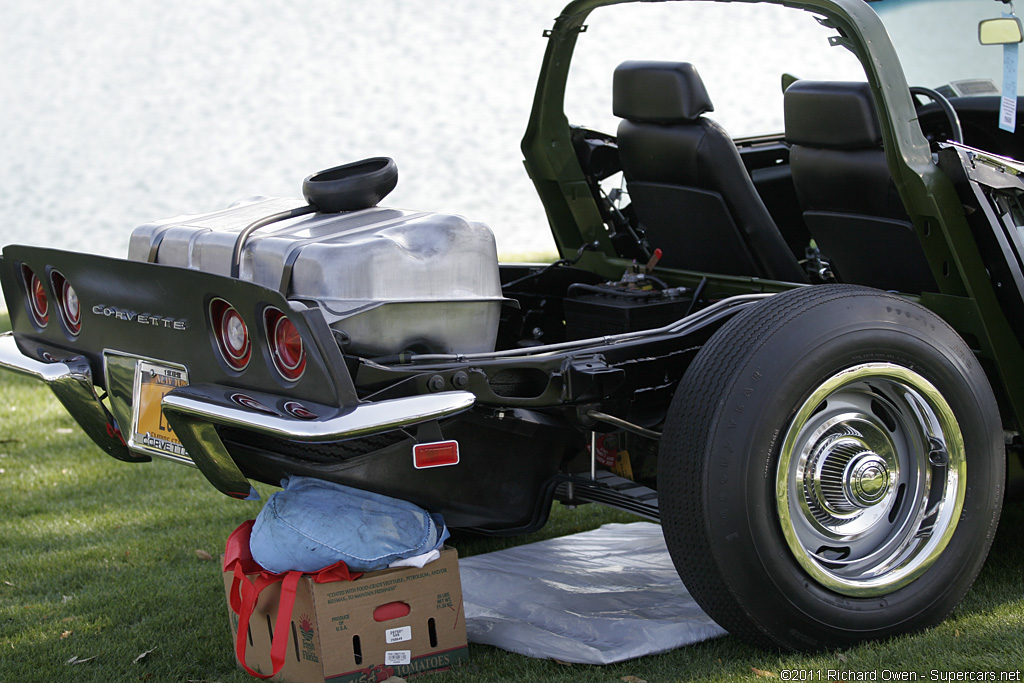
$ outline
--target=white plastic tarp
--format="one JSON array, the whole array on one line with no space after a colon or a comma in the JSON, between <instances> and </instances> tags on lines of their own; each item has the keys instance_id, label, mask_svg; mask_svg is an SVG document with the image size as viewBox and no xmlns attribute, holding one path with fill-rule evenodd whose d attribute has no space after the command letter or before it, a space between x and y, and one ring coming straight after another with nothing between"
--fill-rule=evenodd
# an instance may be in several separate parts
<instances>
[{"instance_id":1,"label":"white plastic tarp","mask_svg":"<svg viewBox=\"0 0 1024 683\"><path fill-rule=\"evenodd\" d=\"M574 663L606 664L666 651L726 634L697 605L679 579L667 550L660 526L646 522L627 524L607 524L596 530L461 559L460 564L468 638L471 642L487 644L536 658L551 658Z\"/></svg>"}]
</instances>

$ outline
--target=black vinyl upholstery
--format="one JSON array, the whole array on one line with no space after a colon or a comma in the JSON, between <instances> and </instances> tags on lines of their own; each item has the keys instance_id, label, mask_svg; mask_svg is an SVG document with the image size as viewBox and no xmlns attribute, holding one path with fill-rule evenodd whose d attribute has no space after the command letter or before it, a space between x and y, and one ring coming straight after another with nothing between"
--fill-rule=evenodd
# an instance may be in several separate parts
<instances>
[{"instance_id":1,"label":"black vinyl upholstery","mask_svg":"<svg viewBox=\"0 0 1024 683\"><path fill-rule=\"evenodd\" d=\"M732 139L718 124L702 115L714 110L707 92L695 68L689 63L634 61L622 63L613 74L613 112L623 119L618 128L618 148L632 204L652 246L663 249L662 264L672 267L806 283L805 273L786 244L753 185Z\"/></svg>"},{"instance_id":2,"label":"black vinyl upholstery","mask_svg":"<svg viewBox=\"0 0 1024 683\"><path fill-rule=\"evenodd\" d=\"M873 98L867 82L830 82L801 80L793 83L785 92L785 130L790 149L791 172L806 224L825 260L829 261L839 280L883 289L917 293L936 289L936 284L913 226L895 187L886 159Z\"/></svg>"}]
</instances>

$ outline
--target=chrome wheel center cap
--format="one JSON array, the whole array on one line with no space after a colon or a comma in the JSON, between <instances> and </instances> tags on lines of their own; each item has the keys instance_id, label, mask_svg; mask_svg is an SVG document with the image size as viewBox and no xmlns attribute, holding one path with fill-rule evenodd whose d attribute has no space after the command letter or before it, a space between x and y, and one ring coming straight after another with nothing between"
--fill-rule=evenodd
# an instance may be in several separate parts
<instances>
[{"instance_id":1,"label":"chrome wheel center cap","mask_svg":"<svg viewBox=\"0 0 1024 683\"><path fill-rule=\"evenodd\" d=\"M809 506L818 512L819 519L831 523L840 519L848 520L864 511L885 501L892 490L895 474L891 469L891 464L876 449L886 445L885 441L874 437L877 432L860 425L861 433L856 436L848 435L823 439L813 458L816 481L813 488L813 494L808 497ZM872 438L863 438L865 433Z\"/></svg>"},{"instance_id":2,"label":"chrome wheel center cap","mask_svg":"<svg viewBox=\"0 0 1024 683\"><path fill-rule=\"evenodd\" d=\"M883 458L874 453L869 451L860 454L851 460L846 469L844 487L848 499L852 504L862 508L870 507L884 498L890 487L890 475L889 470Z\"/></svg>"}]
</instances>

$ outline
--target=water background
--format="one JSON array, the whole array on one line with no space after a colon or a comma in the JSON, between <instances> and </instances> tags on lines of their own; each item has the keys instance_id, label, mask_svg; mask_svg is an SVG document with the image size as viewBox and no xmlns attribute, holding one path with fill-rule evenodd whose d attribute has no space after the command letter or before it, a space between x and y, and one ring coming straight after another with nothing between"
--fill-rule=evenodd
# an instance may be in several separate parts
<instances>
[{"instance_id":1,"label":"water background","mask_svg":"<svg viewBox=\"0 0 1024 683\"><path fill-rule=\"evenodd\" d=\"M46 2L4 2L0 12L0 244L28 243L123 257L132 227L157 219L216 210L251 195L300 196L302 179L315 171L371 156L393 156L399 166L399 184L385 205L460 214L492 226L502 255L554 250L541 205L524 170L520 145L546 40L542 34L560 10L559 0L447 0L439 3L420 0L281 0L140 2L136 0L50 0ZM657 42L644 33L630 39L631 21L592 20L591 30L580 38L580 70L570 83L573 121L615 132L610 107L611 72L621 59L685 58L699 65L716 105L715 117L735 134L781 129L780 74L809 54L803 33L810 23L814 46L837 56L810 17L778 18L771 8L745 5L745 11L762 12L743 34L727 19L713 19L702 14L713 7L698 9ZM661 8L646 4L637 8L659 28ZM771 60L747 48L760 38L777 59Z\"/></svg>"}]
</instances>

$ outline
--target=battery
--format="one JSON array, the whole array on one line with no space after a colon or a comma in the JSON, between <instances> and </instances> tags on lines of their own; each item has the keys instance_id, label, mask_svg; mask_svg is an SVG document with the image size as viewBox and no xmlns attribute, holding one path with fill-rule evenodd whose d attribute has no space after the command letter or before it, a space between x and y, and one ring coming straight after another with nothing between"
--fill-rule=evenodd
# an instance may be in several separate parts
<instances>
[{"instance_id":1,"label":"battery","mask_svg":"<svg viewBox=\"0 0 1024 683\"><path fill-rule=\"evenodd\" d=\"M565 328L567 340L577 340L662 327L678 320L686 315L690 302L690 297L666 296L656 291L642 292L634 290L626 290L621 293L609 288L608 294L585 292L564 299Z\"/></svg>"}]
</instances>

